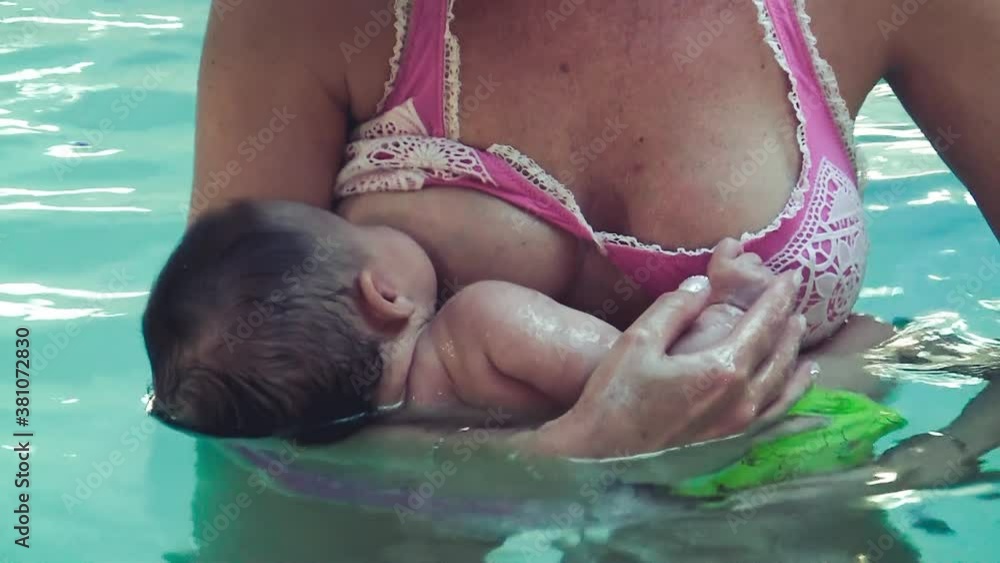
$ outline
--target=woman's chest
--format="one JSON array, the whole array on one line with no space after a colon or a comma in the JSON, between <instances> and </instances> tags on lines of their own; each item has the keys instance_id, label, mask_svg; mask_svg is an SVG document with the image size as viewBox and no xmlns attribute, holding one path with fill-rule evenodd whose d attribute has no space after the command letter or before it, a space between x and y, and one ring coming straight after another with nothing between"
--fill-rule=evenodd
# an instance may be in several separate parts
<instances>
[{"instance_id":1,"label":"woman's chest","mask_svg":"<svg viewBox=\"0 0 1000 563\"><path fill-rule=\"evenodd\" d=\"M543 5L525 9L519 3L457 4L454 28L461 44L461 141L482 148L494 143L509 144L536 161L573 193L584 216L595 230L625 233L668 247L699 247L767 225L783 208L799 174L801 157L796 137L797 119L788 98L789 81L763 38L754 5L750 1L694 3L646 2L581 4L574 10ZM516 7L528 10L528 14L508 13Z\"/></svg>"},{"instance_id":2,"label":"woman's chest","mask_svg":"<svg viewBox=\"0 0 1000 563\"><path fill-rule=\"evenodd\" d=\"M386 225L404 232L413 238L428 252L438 276L440 299L445 301L466 286L479 281L500 280L530 288L550 296L574 308L593 313L616 325L627 326L650 302L643 290L600 254L595 244L585 242L531 215L495 198L474 191L449 188L426 188L418 192L359 195L343 200L336 212L353 223Z\"/></svg>"}]
</instances>

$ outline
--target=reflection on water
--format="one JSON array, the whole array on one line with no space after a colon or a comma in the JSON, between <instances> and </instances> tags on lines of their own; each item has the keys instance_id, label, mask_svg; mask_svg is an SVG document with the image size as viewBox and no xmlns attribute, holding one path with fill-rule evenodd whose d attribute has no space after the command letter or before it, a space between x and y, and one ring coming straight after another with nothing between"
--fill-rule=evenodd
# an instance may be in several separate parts
<instances>
[{"instance_id":1,"label":"reflection on water","mask_svg":"<svg viewBox=\"0 0 1000 563\"><path fill-rule=\"evenodd\" d=\"M231 448L205 443L199 447L199 472L205 477L196 510L195 535L207 560L222 559L251 548L261 553L314 555L328 549L364 555L368 561L389 561L410 550L495 562L550 561L784 561L795 562L922 561L906 527L945 537L955 534L947 521L932 515L935 506L950 503L976 504L1000 498L1000 471L956 471L962 460L941 464L941 472L913 476L909 465L888 460L895 452L873 463L832 474L790 479L706 500L677 497L670 484L727 463L744 451L748 443L729 440L637 458L600 463L545 462L513 456L493 443L499 434L490 435L470 457L448 456L464 438L454 433L443 441L417 432L379 435L377 441L389 446L376 453L349 442L343 452L304 450L275 442L272 457L246 465L256 454L236 454L249 473L234 468ZM918 319L869 356L869 371L903 385L980 386L998 370L1000 343L969 332L956 314L940 314ZM259 519L242 534L221 534L220 528L238 524L216 508L243 495ZM323 528L315 529L315 518L350 530L331 535ZM982 409L1000 412L1000 395L994 392ZM256 525L276 533L265 538L250 532ZM350 501L348 505L314 502L323 497Z\"/></svg>"}]
</instances>

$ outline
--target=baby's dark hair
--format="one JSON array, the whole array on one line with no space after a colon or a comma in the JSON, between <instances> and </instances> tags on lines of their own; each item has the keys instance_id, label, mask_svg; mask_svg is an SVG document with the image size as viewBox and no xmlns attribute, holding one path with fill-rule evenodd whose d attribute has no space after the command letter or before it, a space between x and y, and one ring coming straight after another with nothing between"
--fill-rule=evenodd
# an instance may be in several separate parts
<instances>
[{"instance_id":1,"label":"baby's dark hair","mask_svg":"<svg viewBox=\"0 0 1000 563\"><path fill-rule=\"evenodd\" d=\"M366 324L359 309L360 293L356 281L367 257L336 229L337 222L317 220L315 214L327 212L288 202L241 202L201 218L189 229L156 280L143 319L143 333L153 375L152 413L169 425L192 432L221 437L255 437L278 436L304 442L332 441L358 429L374 413L373 394L383 369L382 339Z\"/></svg>"}]
</instances>

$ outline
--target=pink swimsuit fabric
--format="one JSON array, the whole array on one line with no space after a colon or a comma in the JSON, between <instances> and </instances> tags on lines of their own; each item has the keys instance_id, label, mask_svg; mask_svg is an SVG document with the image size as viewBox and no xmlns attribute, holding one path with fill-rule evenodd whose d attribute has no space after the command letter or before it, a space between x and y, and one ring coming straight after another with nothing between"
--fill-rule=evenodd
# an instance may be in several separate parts
<instances>
[{"instance_id":1,"label":"pink swimsuit fabric","mask_svg":"<svg viewBox=\"0 0 1000 563\"><path fill-rule=\"evenodd\" d=\"M510 146L496 144L484 150L459 143L458 101L461 84L458 75L458 43L451 30L453 0L396 0L398 42L392 65L393 71L377 115L353 131L336 187L337 198L372 192L409 191L438 186L470 188L496 197L593 244L624 273L654 295L673 290L687 277L705 273L712 249L668 249L621 234L594 231L580 211L569 190L527 156ZM801 0L755 0L766 39L793 86L789 96L799 120L798 139L802 155L801 177L783 211L763 230L742 236L744 250L758 254L773 272L799 271L803 278L796 307L808 320L807 343L815 343L832 334L848 318L861 289L869 246L859 191L850 120L828 65L820 58Z\"/></svg>"}]
</instances>

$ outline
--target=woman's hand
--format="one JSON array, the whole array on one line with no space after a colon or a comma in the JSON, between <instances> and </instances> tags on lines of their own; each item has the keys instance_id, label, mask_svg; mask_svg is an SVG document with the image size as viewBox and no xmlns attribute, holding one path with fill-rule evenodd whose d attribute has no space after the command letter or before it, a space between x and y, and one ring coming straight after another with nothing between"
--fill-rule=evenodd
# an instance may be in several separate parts
<instances>
[{"instance_id":1,"label":"woman's hand","mask_svg":"<svg viewBox=\"0 0 1000 563\"><path fill-rule=\"evenodd\" d=\"M812 365L798 365L797 357L805 328L803 318L791 315L797 284L790 273L776 278L723 342L701 352L674 356L665 353L710 303L710 290L706 278L690 278L678 291L663 295L622 335L589 380L575 406L563 416L515 439L523 446L542 453L575 457L615 457L644 453L744 432L752 425L773 423L810 387Z\"/></svg>"}]
</instances>

